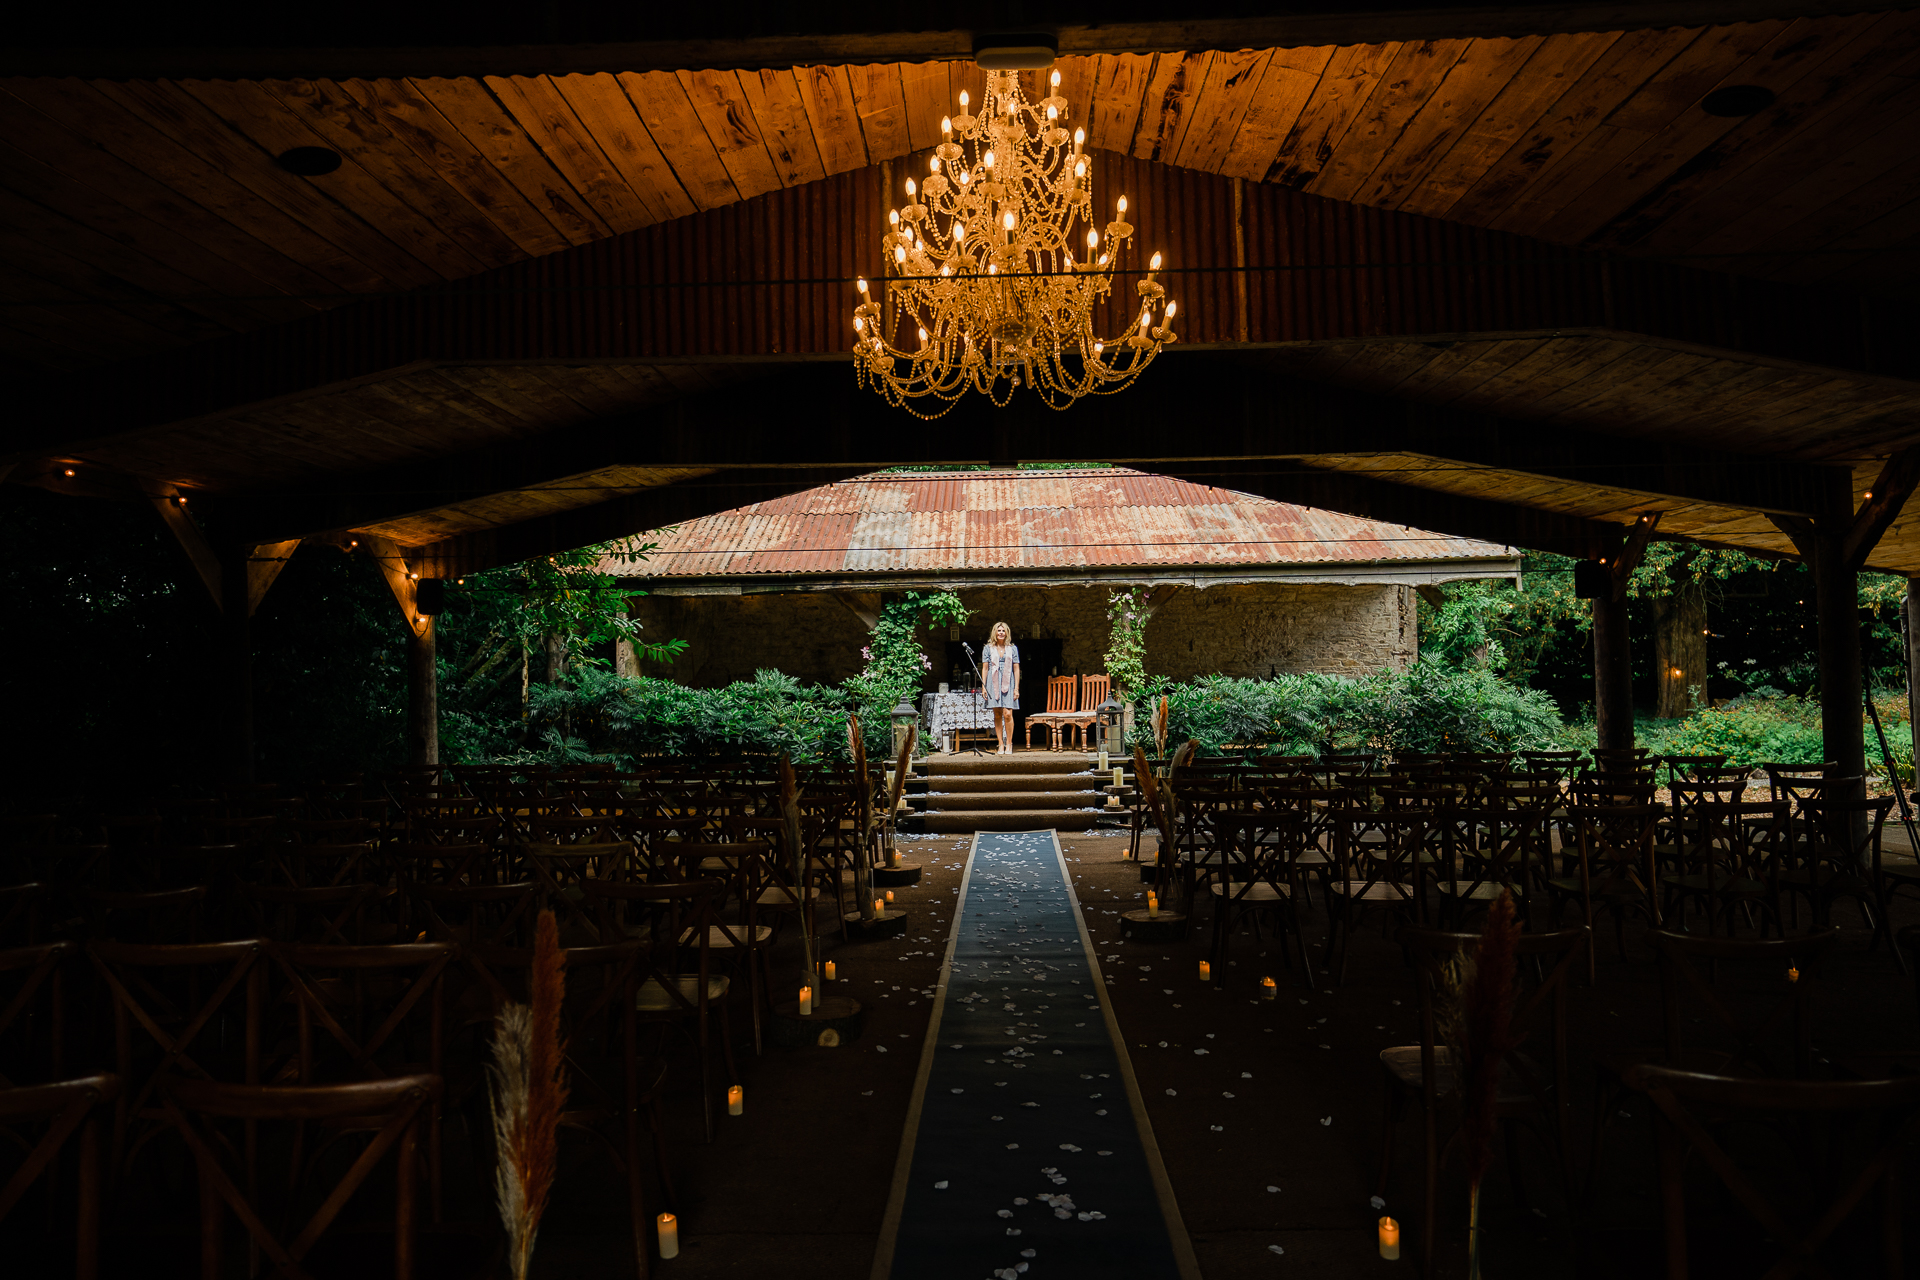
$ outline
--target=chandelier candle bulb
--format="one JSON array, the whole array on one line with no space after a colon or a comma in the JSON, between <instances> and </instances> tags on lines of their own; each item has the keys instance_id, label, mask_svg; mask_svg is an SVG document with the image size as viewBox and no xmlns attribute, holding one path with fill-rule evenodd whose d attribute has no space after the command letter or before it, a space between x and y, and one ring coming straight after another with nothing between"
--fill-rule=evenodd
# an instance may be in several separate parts
<instances>
[{"instance_id":1,"label":"chandelier candle bulb","mask_svg":"<svg viewBox=\"0 0 1920 1280\"><path fill-rule=\"evenodd\" d=\"M728 1091L728 1112L730 1116L741 1116L743 1112L743 1087L739 1085L731 1085Z\"/></svg>"},{"instance_id":2,"label":"chandelier candle bulb","mask_svg":"<svg viewBox=\"0 0 1920 1280\"><path fill-rule=\"evenodd\" d=\"M800 988L798 1003L800 1016L811 1016L813 1003L813 988L809 985L804 985Z\"/></svg>"},{"instance_id":3,"label":"chandelier candle bulb","mask_svg":"<svg viewBox=\"0 0 1920 1280\"><path fill-rule=\"evenodd\" d=\"M676 1215L670 1213L660 1213L657 1220L659 1247L659 1255L663 1260L677 1257L679 1250Z\"/></svg>"},{"instance_id":4,"label":"chandelier candle bulb","mask_svg":"<svg viewBox=\"0 0 1920 1280\"><path fill-rule=\"evenodd\" d=\"M1379 1219L1378 1228L1378 1245L1380 1257L1387 1260L1400 1260L1400 1227L1397 1221L1391 1217L1384 1216Z\"/></svg>"}]
</instances>

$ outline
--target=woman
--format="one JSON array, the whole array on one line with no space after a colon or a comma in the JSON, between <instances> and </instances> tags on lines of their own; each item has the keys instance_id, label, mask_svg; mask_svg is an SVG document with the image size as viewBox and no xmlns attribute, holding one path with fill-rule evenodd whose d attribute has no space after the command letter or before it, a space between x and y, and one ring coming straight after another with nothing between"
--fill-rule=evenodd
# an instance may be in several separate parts
<instances>
[{"instance_id":1,"label":"woman","mask_svg":"<svg viewBox=\"0 0 1920 1280\"><path fill-rule=\"evenodd\" d=\"M991 630L989 643L983 649L983 672L987 707L992 708L998 744L997 754L1008 755L1013 753L1014 712L1019 706L1020 660L1018 648L1012 644L1009 625L998 621Z\"/></svg>"}]
</instances>

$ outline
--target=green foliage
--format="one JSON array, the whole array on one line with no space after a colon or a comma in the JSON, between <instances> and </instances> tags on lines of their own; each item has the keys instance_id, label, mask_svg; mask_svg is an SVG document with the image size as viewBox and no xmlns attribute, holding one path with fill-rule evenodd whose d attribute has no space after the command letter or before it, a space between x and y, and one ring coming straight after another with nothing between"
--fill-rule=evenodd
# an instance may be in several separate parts
<instances>
[{"instance_id":1,"label":"green foliage","mask_svg":"<svg viewBox=\"0 0 1920 1280\"><path fill-rule=\"evenodd\" d=\"M1717 707L1703 708L1680 720L1639 722L1636 741L1660 754L1690 755L1725 754L1731 766L1749 767L1768 762L1816 765L1826 759L1819 702L1814 698L1773 692L1734 698ZM1874 698L1897 774L1911 783L1913 775L1913 752L1905 689L1875 691ZM1885 759L1870 720L1861 726L1868 773L1885 777Z\"/></svg>"},{"instance_id":2,"label":"green foliage","mask_svg":"<svg viewBox=\"0 0 1920 1280\"><path fill-rule=\"evenodd\" d=\"M1107 608L1111 629L1109 643L1103 658L1105 671L1111 679L1111 696L1122 703L1137 698L1148 684L1145 668L1145 632L1149 617L1146 605L1149 588L1142 586L1111 590Z\"/></svg>"},{"instance_id":3,"label":"green foliage","mask_svg":"<svg viewBox=\"0 0 1920 1280\"><path fill-rule=\"evenodd\" d=\"M500 645L538 649L552 636L560 641L559 670L568 671L577 663L606 665L592 650L611 641L627 641L642 661L669 662L686 648L686 641L675 639L657 642L644 639L641 625L627 615L628 601L646 593L620 587L618 577L602 568L603 563L631 565L643 561L657 544L626 538L546 556L474 575L464 588L469 595L498 597L507 606L497 614L492 637Z\"/></svg>"},{"instance_id":4,"label":"green foliage","mask_svg":"<svg viewBox=\"0 0 1920 1280\"><path fill-rule=\"evenodd\" d=\"M859 716L870 760L891 755L891 712L903 699L916 705L924 674L933 668L919 638L924 613L937 629L964 623L972 614L952 591L925 593L909 591L885 604L861 654L866 664L861 672L845 681L845 690Z\"/></svg>"},{"instance_id":5,"label":"green foliage","mask_svg":"<svg viewBox=\"0 0 1920 1280\"><path fill-rule=\"evenodd\" d=\"M1210 676L1175 685L1156 682L1136 711L1136 740L1149 744L1150 705L1163 694L1169 698L1169 743L1193 738L1213 752L1228 746L1258 745L1283 754L1319 754L1328 750L1421 751L1546 749L1554 743L1560 718L1546 694L1517 688L1489 672L1418 666L1406 673L1383 672L1357 680L1327 675L1290 673L1263 680Z\"/></svg>"},{"instance_id":6,"label":"green foliage","mask_svg":"<svg viewBox=\"0 0 1920 1280\"><path fill-rule=\"evenodd\" d=\"M1574 595L1572 558L1530 551L1523 558L1519 588L1497 581L1458 582L1444 586L1445 603L1437 608L1423 598L1419 607L1419 642L1421 663L1497 672L1517 684L1527 684L1539 667L1546 649L1559 638L1585 633L1590 627L1590 607Z\"/></svg>"}]
</instances>

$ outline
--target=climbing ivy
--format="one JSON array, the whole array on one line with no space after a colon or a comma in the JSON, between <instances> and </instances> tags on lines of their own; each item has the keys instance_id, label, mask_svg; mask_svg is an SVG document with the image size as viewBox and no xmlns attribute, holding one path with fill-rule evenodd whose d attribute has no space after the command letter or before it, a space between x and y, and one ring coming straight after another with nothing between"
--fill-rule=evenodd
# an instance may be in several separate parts
<instances>
[{"instance_id":1,"label":"climbing ivy","mask_svg":"<svg viewBox=\"0 0 1920 1280\"><path fill-rule=\"evenodd\" d=\"M1148 589L1144 585L1110 591L1107 611L1111 627L1109 645L1104 656L1105 669L1111 681L1111 696L1125 704L1141 694L1148 682L1144 663L1145 649L1145 631L1149 616L1146 604Z\"/></svg>"},{"instance_id":2,"label":"climbing ivy","mask_svg":"<svg viewBox=\"0 0 1920 1280\"><path fill-rule=\"evenodd\" d=\"M932 665L918 638L922 616L927 615L936 628L964 623L972 615L954 592L945 591L934 593L907 592L885 603L862 651L864 670L847 681L872 751L877 747L884 753L890 737L890 713L903 698L912 703Z\"/></svg>"}]
</instances>

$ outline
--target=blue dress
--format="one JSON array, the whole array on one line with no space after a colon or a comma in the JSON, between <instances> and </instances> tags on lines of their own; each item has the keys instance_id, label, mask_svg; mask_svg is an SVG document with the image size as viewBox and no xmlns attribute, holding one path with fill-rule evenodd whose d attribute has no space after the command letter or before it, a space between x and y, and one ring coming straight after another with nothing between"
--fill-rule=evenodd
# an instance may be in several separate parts
<instances>
[{"instance_id":1,"label":"blue dress","mask_svg":"<svg viewBox=\"0 0 1920 1280\"><path fill-rule=\"evenodd\" d=\"M1018 686L1014 679L1013 668L1020 662L1018 646L1010 643L1004 648L990 643L984 646L982 669L985 685L986 705L990 708L1019 709Z\"/></svg>"}]
</instances>

